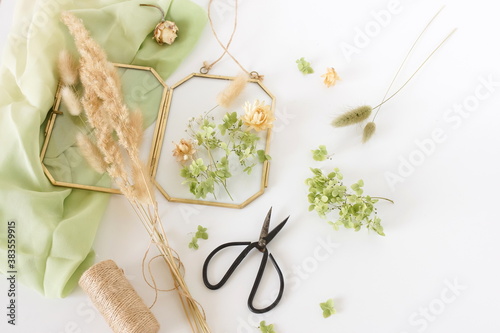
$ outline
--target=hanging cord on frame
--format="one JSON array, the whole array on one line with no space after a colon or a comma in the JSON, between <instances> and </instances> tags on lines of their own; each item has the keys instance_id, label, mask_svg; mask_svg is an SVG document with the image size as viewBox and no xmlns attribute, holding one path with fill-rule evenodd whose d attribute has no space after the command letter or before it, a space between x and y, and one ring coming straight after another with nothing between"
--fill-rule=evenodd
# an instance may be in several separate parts
<instances>
[{"instance_id":1,"label":"hanging cord on frame","mask_svg":"<svg viewBox=\"0 0 500 333\"><path fill-rule=\"evenodd\" d=\"M208 74L212 67L220 61L226 54L230 56L233 61L239 66L241 70L247 74L252 79L263 81L264 76L255 71L250 71L246 70L240 62L229 52L229 48L233 40L234 35L236 31L238 22L238 0L235 0L235 11L233 29L230 36L228 41L225 46L220 39L215 29L211 14L211 6L214 0L210 0L208 6L208 17L210 26L213 34L215 38L224 51L216 60L211 63L205 61L200 69L200 73L204 74Z\"/></svg>"}]
</instances>

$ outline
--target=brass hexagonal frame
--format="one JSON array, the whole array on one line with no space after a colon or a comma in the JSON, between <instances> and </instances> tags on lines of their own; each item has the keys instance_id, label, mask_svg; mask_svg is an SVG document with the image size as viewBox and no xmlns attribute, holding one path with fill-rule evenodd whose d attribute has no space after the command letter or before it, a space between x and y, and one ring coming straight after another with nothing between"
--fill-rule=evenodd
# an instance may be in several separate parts
<instances>
[{"instance_id":1,"label":"brass hexagonal frame","mask_svg":"<svg viewBox=\"0 0 500 333\"><path fill-rule=\"evenodd\" d=\"M169 194L167 189L160 184L156 178L159 162L159 158L162 148L163 143L168 120L171 110L172 99L175 89L193 78L203 78L221 80L234 80L234 77L193 73L188 76L171 87L168 92L166 106L166 111L162 120L161 118L161 126L155 150L153 154L154 158L152 175L156 186L168 201L174 202L195 204L233 208L243 208L253 201L258 197L263 194L268 183L270 164L267 160L262 164L262 175L260 181L260 189L244 200L240 204L235 204L215 201L181 198L175 197ZM249 82L257 84L262 90L271 100L271 109L274 114L275 108L275 98L270 92L259 80L253 79L248 79ZM265 136L265 153L269 154L271 131L269 128Z\"/></svg>"},{"instance_id":2,"label":"brass hexagonal frame","mask_svg":"<svg viewBox=\"0 0 500 333\"><path fill-rule=\"evenodd\" d=\"M44 133L45 138L40 155L40 159L44 173L45 173L49 180L53 185L58 186L82 189L118 194L122 193L118 189L112 188L81 184L58 180L55 176L51 174L48 167L44 163L47 151L53 132L55 125L56 127L57 118L63 114L60 110L61 106L61 85L60 83L57 89L52 108L49 113ZM150 72L160 85L164 87L161 96L155 128L151 147L148 160L148 166L150 171L153 171L154 154L156 143L160 128L161 120L164 116L166 99L167 101L168 87L164 81L152 67L147 67L115 63L113 65L118 68L130 69L148 71Z\"/></svg>"},{"instance_id":3,"label":"brass hexagonal frame","mask_svg":"<svg viewBox=\"0 0 500 333\"><path fill-rule=\"evenodd\" d=\"M150 151L148 159L148 167L153 178L154 183L167 200L173 202L186 203L233 208L242 208L246 206L264 193L265 189L268 185L268 181L270 165L269 161L265 161L262 165L262 173L259 190L251 195L240 203L236 204L222 202L182 198L169 195L167 189L162 186L156 178L159 163L159 159L165 135L173 95L176 88L193 78L197 77L229 81L234 79L234 77L193 73L169 88L160 76L153 68L140 66L121 64L113 64L118 68L142 70L151 72L152 74L164 88L162 92ZM121 194L118 188L104 187L74 183L59 180L51 174L48 167L43 163L45 158L57 119L62 114L61 109L61 84L57 89L52 108L49 112L44 134L45 138L40 155L40 159L43 170L49 180L53 185L58 186L90 190L110 193ZM271 101L271 109L274 114L275 107L275 98L261 82L255 79L248 79L249 82L257 84L260 89L268 96ZM265 135L265 153L269 154L271 131L269 128Z\"/></svg>"}]
</instances>

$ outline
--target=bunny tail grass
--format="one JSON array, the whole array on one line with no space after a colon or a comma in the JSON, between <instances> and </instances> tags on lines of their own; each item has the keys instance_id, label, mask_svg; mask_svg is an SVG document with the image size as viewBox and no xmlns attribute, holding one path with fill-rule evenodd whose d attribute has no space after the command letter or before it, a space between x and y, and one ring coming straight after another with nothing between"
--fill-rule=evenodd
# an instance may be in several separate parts
<instances>
[{"instance_id":1,"label":"bunny tail grass","mask_svg":"<svg viewBox=\"0 0 500 333\"><path fill-rule=\"evenodd\" d=\"M373 109L371 106L366 105L360 106L353 109L339 116L332 121L332 126L337 127L342 127L358 123L362 121L367 119L370 115Z\"/></svg>"},{"instance_id":2,"label":"bunny tail grass","mask_svg":"<svg viewBox=\"0 0 500 333\"><path fill-rule=\"evenodd\" d=\"M372 137L375 132L376 128L376 124L373 122L368 122L364 128L363 133L362 142L365 143Z\"/></svg>"}]
</instances>

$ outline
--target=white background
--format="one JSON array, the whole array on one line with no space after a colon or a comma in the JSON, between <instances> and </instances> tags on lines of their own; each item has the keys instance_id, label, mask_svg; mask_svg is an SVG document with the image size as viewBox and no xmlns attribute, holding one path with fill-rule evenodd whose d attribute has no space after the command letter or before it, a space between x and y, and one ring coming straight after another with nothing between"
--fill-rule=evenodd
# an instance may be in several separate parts
<instances>
[{"instance_id":1,"label":"white background","mask_svg":"<svg viewBox=\"0 0 500 333\"><path fill-rule=\"evenodd\" d=\"M274 324L277 333L328 332L356 333L475 332L499 332L498 311L500 307L500 270L498 262L500 226L497 212L500 162L498 158L500 85L496 83L488 91L481 81L500 82L500 61L498 3L492 0L415 1L401 0L389 23L378 29L373 13L388 9L390 0L314 1L240 1L239 26L231 50L245 67L265 75L265 84L277 97L277 117L271 150L273 156L269 187L263 196L242 210L168 203L159 196L161 214L172 245L179 253L186 267L186 279L192 293L204 307L213 333L258 332L258 322L262 319ZM273 226L290 214L290 221L269 247L288 277L284 298L276 309L262 316L253 315L246 307L246 300L261 256L250 257L223 289L215 292L205 288L200 277L203 261L211 250L226 241L256 240L263 219L271 204L273 208ZM310 176L309 166L327 169L340 167L348 184L364 178L366 194L393 198L395 205L381 202L379 212L387 237L365 231L334 230L325 222L307 210L305 179ZM18 301L18 327L7 327L4 314L0 318L1 332L65 333L70 332L109 332L105 322L91 306L80 289L64 299L47 299L20 285ZM122 196L114 196L102 222L95 244L98 260L113 259L124 269L135 288L149 305L154 295L142 280L140 265L147 243L147 235ZM427 21L444 4L448 5L419 44L396 84L400 85L449 31L456 26L459 30L400 94L384 106L377 120L377 132L369 144L360 144L361 128L333 129L330 121L349 106L378 103L406 52ZM152 309L162 325L161 332L189 332L176 295L160 294L160 302ZM208 27L196 49L167 82L173 84L200 67L202 61L215 59L220 51ZM215 0L214 19L222 35L227 35L232 23L232 0ZM0 6L1 44L3 50L14 5L14 0L3 0ZM210 240L200 242L200 249L194 252L186 246L199 223L208 228ZM343 79L336 87L325 88L320 77L327 67L335 67ZM329 162L314 162L309 151L323 143L334 156ZM444 140L427 146L428 152L422 160L417 142L428 142L435 130L442 131ZM337 314L324 320L318 303L334 298ZM227 57L212 73L225 75L237 75L237 68ZM316 73L304 77L297 69L294 61L301 57L310 61ZM391 186L386 177L388 172L395 174L404 173L401 180ZM360 44L359 30L372 29L366 45ZM263 282L271 293L278 285L270 274ZM358 53L348 57L342 49L347 43L358 48ZM464 103L471 110L460 115L452 109ZM419 165L404 169L401 164L410 159ZM0 283L1 300L5 300L6 281ZM479 100L475 97L476 89L488 96ZM208 1L197 0L204 7Z\"/></svg>"}]
</instances>

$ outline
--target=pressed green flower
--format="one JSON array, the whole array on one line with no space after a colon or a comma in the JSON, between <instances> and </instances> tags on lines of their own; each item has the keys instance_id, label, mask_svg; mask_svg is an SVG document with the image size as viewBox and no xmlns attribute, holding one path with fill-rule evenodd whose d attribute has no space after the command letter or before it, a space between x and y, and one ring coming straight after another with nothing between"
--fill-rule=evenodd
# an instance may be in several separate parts
<instances>
[{"instance_id":1,"label":"pressed green flower","mask_svg":"<svg viewBox=\"0 0 500 333\"><path fill-rule=\"evenodd\" d=\"M328 299L326 302L322 303L320 303L320 306L323 311L323 317L326 318L330 317L331 315L336 313L336 311L334 307L334 304L333 299Z\"/></svg>"}]
</instances>

